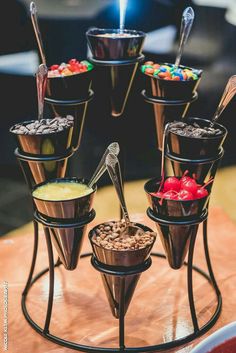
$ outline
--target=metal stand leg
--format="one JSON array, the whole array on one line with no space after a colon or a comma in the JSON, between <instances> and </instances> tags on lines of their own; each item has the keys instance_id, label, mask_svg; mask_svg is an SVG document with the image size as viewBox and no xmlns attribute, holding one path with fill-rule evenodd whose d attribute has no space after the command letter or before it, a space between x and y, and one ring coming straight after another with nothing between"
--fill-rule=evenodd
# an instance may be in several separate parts
<instances>
[{"instance_id":1,"label":"metal stand leg","mask_svg":"<svg viewBox=\"0 0 236 353\"><path fill-rule=\"evenodd\" d=\"M125 348L125 327L125 315L124 311L125 299L125 277L121 277L121 282L120 295L120 299L119 318L119 341L120 351L123 352Z\"/></svg>"},{"instance_id":2,"label":"metal stand leg","mask_svg":"<svg viewBox=\"0 0 236 353\"><path fill-rule=\"evenodd\" d=\"M192 320L193 325L194 329L194 332L199 331L199 327L197 318L195 306L194 302L193 289L193 283L192 279L193 269L193 258L194 248L196 237L196 235L191 237L190 242L189 253L188 258L187 275L188 295L190 309Z\"/></svg>"},{"instance_id":3,"label":"metal stand leg","mask_svg":"<svg viewBox=\"0 0 236 353\"><path fill-rule=\"evenodd\" d=\"M37 255L38 247L38 224L36 220L33 221L34 227L34 244L32 260L31 265L30 271L28 277L27 282L23 291L22 295L25 296L28 292L29 288L30 288L33 275L34 272Z\"/></svg>"},{"instance_id":4,"label":"metal stand leg","mask_svg":"<svg viewBox=\"0 0 236 353\"><path fill-rule=\"evenodd\" d=\"M208 245L207 232L207 218L203 223L203 236L204 248L206 261L208 269L209 274L213 285L218 296L220 293L220 291L216 281L215 278L212 267L210 258Z\"/></svg>"},{"instance_id":5,"label":"metal stand leg","mask_svg":"<svg viewBox=\"0 0 236 353\"><path fill-rule=\"evenodd\" d=\"M49 333L49 327L51 318L53 302L54 290L54 263L52 246L51 239L50 235L49 230L46 226L44 229L45 230L45 234L47 247L48 252L49 268L49 289L48 304L47 311L44 328L43 332L45 334Z\"/></svg>"}]
</instances>

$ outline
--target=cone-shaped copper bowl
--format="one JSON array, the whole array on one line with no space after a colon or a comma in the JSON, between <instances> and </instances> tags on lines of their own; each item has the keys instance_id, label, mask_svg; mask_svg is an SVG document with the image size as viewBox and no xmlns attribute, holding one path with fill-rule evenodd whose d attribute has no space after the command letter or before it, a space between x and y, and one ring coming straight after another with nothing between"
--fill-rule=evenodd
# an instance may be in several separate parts
<instances>
[{"instance_id":1,"label":"cone-shaped copper bowl","mask_svg":"<svg viewBox=\"0 0 236 353\"><path fill-rule=\"evenodd\" d=\"M62 262L65 268L70 271L74 270L77 266L78 262L81 252L87 228L87 224L80 227L64 228L63 227L57 228L52 228L54 227L49 228L53 243ZM88 217L87 223L91 222Z\"/></svg>"},{"instance_id":2,"label":"cone-shaped copper bowl","mask_svg":"<svg viewBox=\"0 0 236 353\"><path fill-rule=\"evenodd\" d=\"M164 249L167 257L168 262L171 268L176 270L181 268L184 262L187 253L189 249L190 240L192 236L196 236L198 230L199 224L191 225L166 225L160 224L156 222L157 229Z\"/></svg>"},{"instance_id":3,"label":"cone-shaped copper bowl","mask_svg":"<svg viewBox=\"0 0 236 353\"><path fill-rule=\"evenodd\" d=\"M202 137L196 138L180 135L174 132L169 131L167 139L168 147L169 152L174 155L178 156L182 158L199 159L202 157L213 157L218 155L221 147L222 147L228 133L226 128L222 124L215 123L214 126L215 129L220 129L223 133L217 136L207 137ZM201 127L206 127L210 126L211 121L209 120L193 117L195 118L189 118L183 119L183 122L191 124L196 123Z\"/></svg>"},{"instance_id":4,"label":"cone-shaped copper bowl","mask_svg":"<svg viewBox=\"0 0 236 353\"><path fill-rule=\"evenodd\" d=\"M15 137L17 145L20 151L27 154L40 155L58 155L63 154L71 147L72 143L73 126L65 128L61 131L54 132L50 133L33 135L19 134L13 132L17 123L10 128L10 131ZM35 119L30 121L26 121L19 123L25 125L35 122Z\"/></svg>"},{"instance_id":5,"label":"cone-shaped copper bowl","mask_svg":"<svg viewBox=\"0 0 236 353\"><path fill-rule=\"evenodd\" d=\"M85 196L80 197L69 200L61 201L56 201L44 200L37 198L33 196L33 200L37 210L42 216L55 220L65 221L78 220L88 215L92 208L93 201L95 193L97 189L96 185L93 185L93 192ZM33 192L36 188L49 183L54 182L60 183L61 182L74 182L87 185L89 181L85 179L79 179L75 177L69 178L61 178L48 180L35 186L32 191Z\"/></svg>"},{"instance_id":6,"label":"cone-shaped copper bowl","mask_svg":"<svg viewBox=\"0 0 236 353\"><path fill-rule=\"evenodd\" d=\"M183 217L194 218L200 216L207 206L210 198L210 194L208 186L205 187L208 191L208 196L199 199L191 200L173 200L161 198L153 195L158 190L160 183L160 179L156 178L150 180L145 183L144 187L150 206L153 211L154 216L168 218L168 217L175 218L179 218Z\"/></svg>"},{"instance_id":7,"label":"cone-shaped copper bowl","mask_svg":"<svg viewBox=\"0 0 236 353\"><path fill-rule=\"evenodd\" d=\"M201 79L202 70L198 70L198 79L194 80L184 81L180 81L166 80L143 73L145 77L146 92L148 96L151 96L165 99L176 100L184 100L191 99L196 91ZM182 69L186 68L192 70L194 69L192 68L180 65L179 67ZM158 63L161 65L174 65L169 63Z\"/></svg>"},{"instance_id":8,"label":"cone-shaped copper bowl","mask_svg":"<svg viewBox=\"0 0 236 353\"><path fill-rule=\"evenodd\" d=\"M75 74L67 76L53 77L48 77L47 82L46 94L48 98L58 100L73 100L87 98L90 87L91 88L93 76L94 68L89 71Z\"/></svg>"},{"instance_id":9,"label":"cone-shaped copper bowl","mask_svg":"<svg viewBox=\"0 0 236 353\"><path fill-rule=\"evenodd\" d=\"M113 266L122 266L124 267L135 266L143 263L149 256L154 243L142 249L132 250L121 250L123 251L106 249L105 248L97 244L93 241L93 237L97 228L100 226L98 225L92 229L89 233L89 239L91 243L93 251L98 261L106 265ZM153 230L142 224L134 223L145 231L153 232Z\"/></svg>"},{"instance_id":10,"label":"cone-shaped copper bowl","mask_svg":"<svg viewBox=\"0 0 236 353\"><path fill-rule=\"evenodd\" d=\"M130 35L127 37L120 37L111 36L113 35L121 33L119 29L108 29L90 28L86 33L88 44L91 51L94 59L99 60L126 60L138 57L141 53L146 35L143 31L130 30L124 30L123 33ZM112 34L109 36L103 36L106 34Z\"/></svg>"}]
</instances>

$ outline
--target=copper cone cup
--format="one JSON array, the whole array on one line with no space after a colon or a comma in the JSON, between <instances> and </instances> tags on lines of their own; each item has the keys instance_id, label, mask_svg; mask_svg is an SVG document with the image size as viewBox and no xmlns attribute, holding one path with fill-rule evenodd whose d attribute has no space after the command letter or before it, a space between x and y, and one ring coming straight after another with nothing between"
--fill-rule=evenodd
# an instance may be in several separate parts
<instances>
[{"instance_id":1,"label":"copper cone cup","mask_svg":"<svg viewBox=\"0 0 236 353\"><path fill-rule=\"evenodd\" d=\"M23 172L30 184L30 189L32 189L36 185L41 183L47 180L58 178L62 178L65 176L68 159L68 157L65 158L59 161L48 161L42 162L36 161L38 162L25 161L21 160L21 166L23 170Z\"/></svg>"},{"instance_id":2,"label":"copper cone cup","mask_svg":"<svg viewBox=\"0 0 236 353\"><path fill-rule=\"evenodd\" d=\"M66 270L74 270L77 266L83 244L84 238L86 233L87 225L79 227L73 228L49 228L50 233L52 241L59 256Z\"/></svg>"},{"instance_id":3,"label":"copper cone cup","mask_svg":"<svg viewBox=\"0 0 236 353\"><path fill-rule=\"evenodd\" d=\"M222 132L222 134L217 136L196 138L179 135L173 132L169 131L167 138L169 152L175 156L182 158L197 159L205 158L214 157L218 155L223 145L227 135L227 129L222 125L215 123L214 126L215 129L220 129ZM208 127L211 123L211 121L199 118L191 118L187 118L182 121L190 124L197 123L201 127ZM188 147L191 146L191 148Z\"/></svg>"},{"instance_id":4,"label":"copper cone cup","mask_svg":"<svg viewBox=\"0 0 236 353\"><path fill-rule=\"evenodd\" d=\"M164 225L156 222L156 224L161 241L169 264L172 269L180 269L184 262L186 255L188 251L191 237L196 235L198 230L198 224L192 225Z\"/></svg>"},{"instance_id":5,"label":"copper cone cup","mask_svg":"<svg viewBox=\"0 0 236 353\"><path fill-rule=\"evenodd\" d=\"M177 177L181 177L187 169L189 171L189 175L195 175L196 179L201 185L209 174L210 174L214 167L215 161L204 163L190 163L192 162L185 163L177 161L172 159L171 161L171 165L175 176Z\"/></svg>"},{"instance_id":6,"label":"copper cone cup","mask_svg":"<svg viewBox=\"0 0 236 353\"><path fill-rule=\"evenodd\" d=\"M71 146L72 141L73 127L70 127L57 132L44 134L30 135L22 134L18 134L11 132L15 129L13 125L10 129L10 132L14 135L16 140L17 146L21 152L31 155L47 156L64 154ZM27 121L20 123L25 125L35 121L33 120L31 121Z\"/></svg>"},{"instance_id":7,"label":"copper cone cup","mask_svg":"<svg viewBox=\"0 0 236 353\"><path fill-rule=\"evenodd\" d=\"M124 30L123 33L130 36L120 36L116 37L112 36L120 33L120 29L108 29L90 28L86 33L87 40L88 44L93 56L97 60L127 60L138 57L141 54L146 34L142 31L130 30ZM104 36L104 34L111 34L111 36Z\"/></svg>"},{"instance_id":8,"label":"copper cone cup","mask_svg":"<svg viewBox=\"0 0 236 353\"><path fill-rule=\"evenodd\" d=\"M63 116L70 115L74 117L74 124L73 129L72 140L71 144L73 149L76 150L78 149L81 143L85 119L88 105L88 101L84 102L80 104L63 106L62 105L52 104L54 113L58 116Z\"/></svg>"},{"instance_id":9,"label":"copper cone cup","mask_svg":"<svg viewBox=\"0 0 236 353\"><path fill-rule=\"evenodd\" d=\"M89 238L92 246L93 252L98 261L108 266L115 267L123 268L123 269L139 265L141 264L149 257L154 243L142 249L134 250L121 251L115 250L109 250L102 247L94 242L92 238L98 225L89 232ZM115 318L119 318L120 296L122 277L111 275L101 274L104 287L106 294L110 307L112 313ZM125 276L125 314L127 311L130 303L134 293L137 284L141 274L131 275ZM140 227L145 231L153 232L151 229L141 224L136 224Z\"/></svg>"},{"instance_id":10,"label":"copper cone cup","mask_svg":"<svg viewBox=\"0 0 236 353\"><path fill-rule=\"evenodd\" d=\"M190 103L179 105L173 105L154 103L153 107L154 111L156 129L157 137L157 146L159 150L162 150L162 146L163 136L165 125L169 122L171 122L177 120L181 120L181 118L185 117L190 105Z\"/></svg>"},{"instance_id":11,"label":"copper cone cup","mask_svg":"<svg viewBox=\"0 0 236 353\"><path fill-rule=\"evenodd\" d=\"M100 83L104 82L103 86L107 88L107 93L110 97L111 113L113 117L119 117L124 111L125 107L133 81L141 57L142 60L142 50L146 34L144 32L132 30L124 30L124 36L115 36L120 34L120 30L114 29L105 29L93 28L88 30L86 34L88 45L91 51L92 55L91 61L96 65L96 76L94 80L95 85ZM104 34L110 34L110 37L104 36Z\"/></svg>"},{"instance_id":12,"label":"copper cone cup","mask_svg":"<svg viewBox=\"0 0 236 353\"><path fill-rule=\"evenodd\" d=\"M58 221L77 221L86 217L91 210L95 193L96 193L97 188L95 184L92 188L94 191L87 195L69 200L54 201L48 200L44 200L37 198L33 196L34 203L37 210L42 216L52 220ZM33 192L36 188L51 182L76 182L82 184L88 185L89 180L83 179L79 179L75 177L68 178L62 178L47 180L44 182L35 186L32 191Z\"/></svg>"},{"instance_id":13,"label":"copper cone cup","mask_svg":"<svg viewBox=\"0 0 236 353\"><path fill-rule=\"evenodd\" d=\"M135 62L135 64L116 66L106 67L106 70L109 70L110 103L111 105L111 113L113 117L118 117L122 115L124 111L133 81L136 72L139 64Z\"/></svg>"},{"instance_id":14,"label":"copper cone cup","mask_svg":"<svg viewBox=\"0 0 236 353\"><path fill-rule=\"evenodd\" d=\"M144 187L150 206L153 211L154 216L174 219L176 220L186 218L193 218L201 216L202 212L206 209L209 201L210 195L210 190L211 186L206 186L207 192L208 190L208 195L204 197L199 199L187 200L176 200L166 199L153 195L153 193L156 193L159 188L160 183L160 179L156 178L150 180L145 183Z\"/></svg>"},{"instance_id":15,"label":"copper cone cup","mask_svg":"<svg viewBox=\"0 0 236 353\"><path fill-rule=\"evenodd\" d=\"M73 100L85 98L87 97L90 87L91 89L93 74L93 69L86 72L74 74L73 75L56 77L49 77L47 80L47 98L64 101L67 100Z\"/></svg>"},{"instance_id":16,"label":"copper cone cup","mask_svg":"<svg viewBox=\"0 0 236 353\"><path fill-rule=\"evenodd\" d=\"M146 85L146 92L148 96L156 97L160 99L169 100L186 100L191 99L194 94L199 86L203 70L197 70L199 78L196 80L182 81L166 80L143 73L145 77ZM173 65L168 63L158 63L161 65ZM187 67L180 65L179 67L182 69ZM194 68L188 68L191 70Z\"/></svg>"}]
</instances>

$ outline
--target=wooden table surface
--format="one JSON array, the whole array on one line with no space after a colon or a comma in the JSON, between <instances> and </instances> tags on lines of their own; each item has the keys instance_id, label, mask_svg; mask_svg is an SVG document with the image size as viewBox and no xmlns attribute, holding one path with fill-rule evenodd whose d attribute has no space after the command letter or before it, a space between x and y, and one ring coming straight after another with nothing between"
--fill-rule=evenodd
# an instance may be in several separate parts
<instances>
[{"instance_id":1,"label":"wooden table surface","mask_svg":"<svg viewBox=\"0 0 236 353\"><path fill-rule=\"evenodd\" d=\"M130 347L135 346L143 346L156 344L186 335L192 331L191 319L189 313L186 286L186 268L176 271L169 268L165 259L153 258L153 263L150 269L142 274L126 316L126 345ZM52 321L50 329L52 334L87 345L113 347L117 346L118 328L118 321L112 317L99 274L92 268L89 258L81 259L76 270L71 272L66 271L62 266L56 270L55 292ZM45 339L38 334L28 325L21 311L21 293L26 281L31 261L33 242L33 229L26 234L20 230L17 235L4 237L0 240L0 276L1 290L0 303L1 311L0 321L3 311L3 281L8 282L8 328L9 344L8 351L12 353L47 353L70 353L70 349L59 346ZM200 341L217 329L236 319L236 226L220 208L212 208L209 215L209 246L214 270L223 298L223 308L220 318L212 329L202 337L183 347L176 348L167 352L188 353ZM210 318L215 309L216 302L214 293L206 280L198 274L194 274L194 286L195 302L199 320L201 326ZM29 292L27 303L30 314L39 325L43 325L47 303L48 285L48 276L44 275ZM47 266L47 255L43 230L40 233L39 251L36 268L36 273ZM206 269L203 253L202 238L202 228L200 225L198 234L194 257L194 263L203 269ZM132 215L132 219L137 219L140 223L144 223L155 229L155 224L143 214ZM84 242L83 252L91 251L88 241ZM163 251L158 237L154 250ZM92 225L97 224L99 219L95 219ZM1 336L0 351L2 351L2 340Z\"/></svg>"}]
</instances>

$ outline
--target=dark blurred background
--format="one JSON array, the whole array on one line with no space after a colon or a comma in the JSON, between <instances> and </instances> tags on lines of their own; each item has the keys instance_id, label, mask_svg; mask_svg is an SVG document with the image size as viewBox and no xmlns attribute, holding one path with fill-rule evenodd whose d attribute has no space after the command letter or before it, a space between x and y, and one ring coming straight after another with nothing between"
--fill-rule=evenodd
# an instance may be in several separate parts
<instances>
[{"instance_id":1,"label":"dark blurred background","mask_svg":"<svg viewBox=\"0 0 236 353\"><path fill-rule=\"evenodd\" d=\"M126 18L126 28L142 30L147 33L144 51L147 60L174 62L178 43L178 36L182 13L186 6L192 6L195 11L195 21L180 64L203 69L203 75L198 91L199 99L191 105L187 116L199 116L205 118L211 118L218 104L229 77L236 72L236 48L234 44L236 36L236 1L190 0L129 0ZM29 13L30 0L1 0L0 29L0 104L2 125L0 131L1 154L0 159L0 235L31 220L32 216L28 191L14 154L15 142L9 131L10 126L17 122L37 118L37 99L34 73L39 63L38 51ZM124 114L121 118L111 118L107 99L103 97L103 81L99 90L95 92L95 97L88 107L82 142L79 151L70 161L69 170L70 175L90 177L108 144L122 136L122 146L125 152L125 180L133 180L153 177L159 173L160 165L160 153L156 147L156 136L152 106L144 102L140 95L144 83L138 69ZM119 24L119 0L38 0L36 1L39 22L46 53L48 65L64 62L72 58L80 60L86 59L87 55L86 30L93 25L102 28L117 28ZM234 149L235 146L233 132L236 126L235 112L236 104L234 98L221 117L221 122L230 130L225 145L226 153L221 166L233 165L236 161ZM101 186L110 182L105 175L99 182ZM45 114L50 114L49 108L45 106Z\"/></svg>"}]
</instances>

